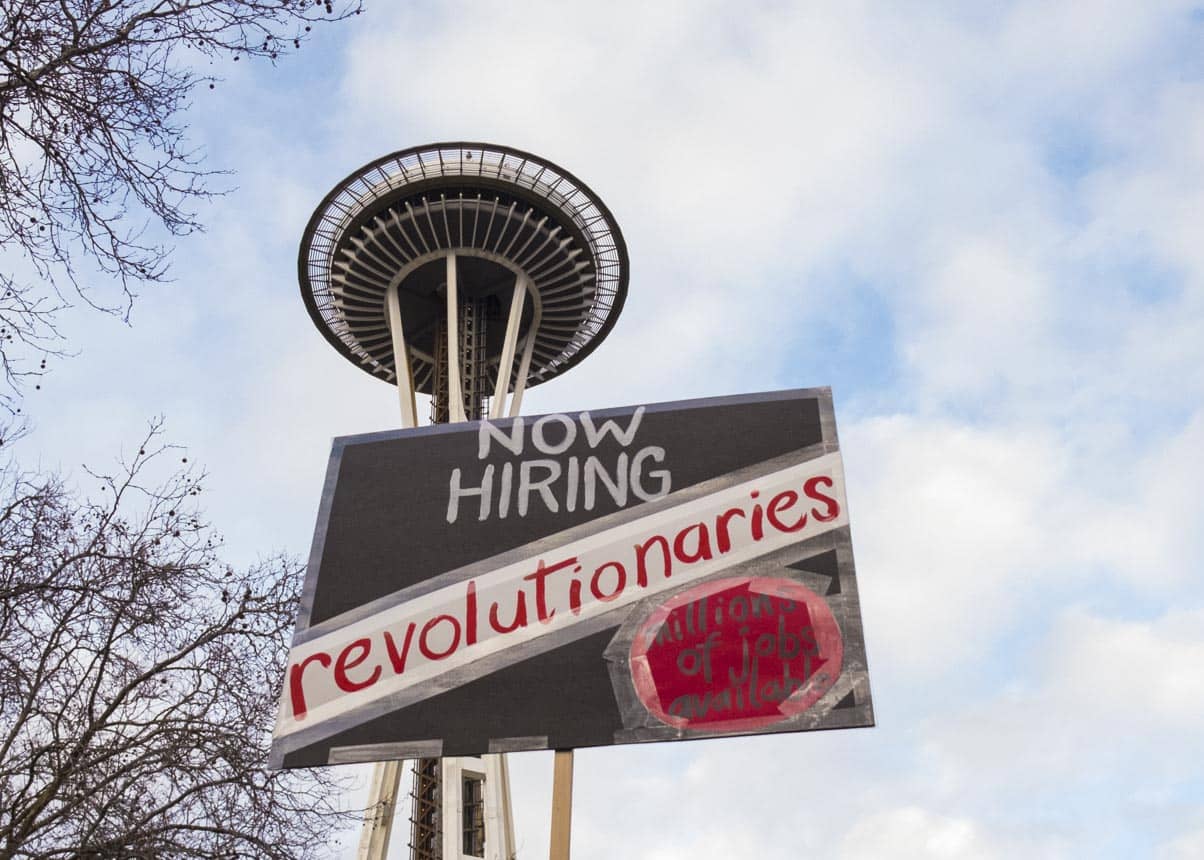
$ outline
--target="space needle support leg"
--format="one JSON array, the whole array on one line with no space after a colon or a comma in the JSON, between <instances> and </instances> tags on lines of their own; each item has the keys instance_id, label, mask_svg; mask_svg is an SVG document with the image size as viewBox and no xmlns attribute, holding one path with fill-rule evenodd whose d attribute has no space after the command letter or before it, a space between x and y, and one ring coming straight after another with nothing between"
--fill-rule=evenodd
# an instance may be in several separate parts
<instances>
[{"instance_id":1,"label":"space needle support leg","mask_svg":"<svg viewBox=\"0 0 1204 860\"><path fill-rule=\"evenodd\" d=\"M489 417L495 420L502 417L505 411L505 400L508 392L515 354L525 295L527 290L527 278L523 275L517 275L498 369L497 381Z\"/></svg>"},{"instance_id":2,"label":"space needle support leg","mask_svg":"<svg viewBox=\"0 0 1204 860\"><path fill-rule=\"evenodd\" d=\"M356 860L383 860L387 855L403 766L401 760L377 763L373 771L368 802ZM394 367L398 390L402 427L406 429L416 427L418 423L412 372L401 319L398 286L393 286L386 293L386 308L393 349Z\"/></svg>"},{"instance_id":3,"label":"space needle support leg","mask_svg":"<svg viewBox=\"0 0 1204 860\"><path fill-rule=\"evenodd\" d=\"M542 314L541 303L535 293L534 314L528 332L508 413L509 417L516 417L519 413L535 345L535 336L541 322Z\"/></svg>"},{"instance_id":4,"label":"space needle support leg","mask_svg":"<svg viewBox=\"0 0 1204 860\"><path fill-rule=\"evenodd\" d=\"M361 833L361 839L357 853L357 860L384 860L387 854L394 817L399 785L404 763L400 761L378 762L374 767L369 796L369 800Z\"/></svg>"},{"instance_id":5,"label":"space needle support leg","mask_svg":"<svg viewBox=\"0 0 1204 860\"><path fill-rule=\"evenodd\" d=\"M451 423L467 421L464 405L463 386L463 370L461 366L459 323L459 307L457 285L457 262L455 253L449 253L446 258L446 279L447 337L449 419Z\"/></svg>"},{"instance_id":6,"label":"space needle support leg","mask_svg":"<svg viewBox=\"0 0 1204 860\"><path fill-rule=\"evenodd\" d=\"M390 287L385 298L394 359L394 366L400 404L402 428L412 428L417 426L417 415L413 377L401 319L399 293L400 285Z\"/></svg>"}]
</instances>

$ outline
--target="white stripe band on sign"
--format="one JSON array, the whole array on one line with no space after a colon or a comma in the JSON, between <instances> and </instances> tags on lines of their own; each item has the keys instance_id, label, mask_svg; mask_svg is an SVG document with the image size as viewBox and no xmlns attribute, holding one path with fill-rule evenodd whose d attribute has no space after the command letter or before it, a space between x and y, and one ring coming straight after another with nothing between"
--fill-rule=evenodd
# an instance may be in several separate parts
<instances>
[{"instance_id":1,"label":"white stripe band on sign","mask_svg":"<svg viewBox=\"0 0 1204 860\"><path fill-rule=\"evenodd\" d=\"M614 526L469 579L431 591L292 648L275 736L279 738L318 725L369 703L459 669L483 657L506 650L738 564L848 524L840 453L833 452Z\"/></svg>"}]
</instances>

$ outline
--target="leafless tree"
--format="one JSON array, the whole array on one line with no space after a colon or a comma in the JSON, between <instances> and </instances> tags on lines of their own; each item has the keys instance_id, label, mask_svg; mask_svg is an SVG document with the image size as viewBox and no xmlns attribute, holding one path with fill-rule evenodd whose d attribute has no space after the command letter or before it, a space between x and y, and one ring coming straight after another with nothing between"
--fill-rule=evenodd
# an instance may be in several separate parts
<instances>
[{"instance_id":1,"label":"leafless tree","mask_svg":"<svg viewBox=\"0 0 1204 860\"><path fill-rule=\"evenodd\" d=\"M218 540L197 511L202 476L178 450L158 443L158 426L114 474L86 473L104 498L88 502L57 478L19 473L11 464L0 472L0 858L304 857L328 853L328 839L344 818L334 806L343 788L326 772L269 772L264 770L288 641L295 618L298 565L280 558L238 571L220 562Z\"/></svg>"},{"instance_id":2,"label":"leafless tree","mask_svg":"<svg viewBox=\"0 0 1204 860\"><path fill-rule=\"evenodd\" d=\"M15 383L45 367L36 357L63 350L55 322L57 312L76 298L112 314L127 315L138 284L162 281L167 275L168 239L200 228L192 204L212 194L200 153L188 144L182 119L192 92L214 88L220 82L202 71L206 59L275 59L299 47L314 23L360 13L357 0L0 0L0 247L5 253L0 269L0 363L8 386L0 388L0 406L15 408Z\"/></svg>"}]
</instances>

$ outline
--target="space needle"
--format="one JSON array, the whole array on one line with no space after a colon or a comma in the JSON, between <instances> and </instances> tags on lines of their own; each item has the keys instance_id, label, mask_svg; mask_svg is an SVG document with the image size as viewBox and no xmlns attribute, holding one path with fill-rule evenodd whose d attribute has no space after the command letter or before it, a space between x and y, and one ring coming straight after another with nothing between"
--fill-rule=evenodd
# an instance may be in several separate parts
<instances>
[{"instance_id":1,"label":"space needle","mask_svg":"<svg viewBox=\"0 0 1204 860\"><path fill-rule=\"evenodd\" d=\"M628 281L628 257L622 234L607 207L581 180L546 159L508 147L484 143L454 142L408 148L372 161L338 183L320 203L304 231L297 266L302 297L317 329L342 356L365 372L397 388L403 428L419 424L416 394L429 396L433 424L518 416L525 389L557 377L587 357L610 332L624 303ZM514 854L508 774L504 755L478 758L421 759L414 763L410 810L412 860L475 858L509 860ZM377 764L358 856L383 859L388 848L402 770L400 761ZM565 762L557 753L557 780Z\"/></svg>"}]
</instances>

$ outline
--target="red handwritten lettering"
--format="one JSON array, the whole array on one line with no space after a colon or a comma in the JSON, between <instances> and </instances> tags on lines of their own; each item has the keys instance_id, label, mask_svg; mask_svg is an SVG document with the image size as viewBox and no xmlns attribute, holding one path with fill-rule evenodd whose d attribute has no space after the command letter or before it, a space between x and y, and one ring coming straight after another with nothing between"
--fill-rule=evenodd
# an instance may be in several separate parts
<instances>
[{"instance_id":1,"label":"red handwritten lettering","mask_svg":"<svg viewBox=\"0 0 1204 860\"><path fill-rule=\"evenodd\" d=\"M840 514L840 507L837 501L830 496L823 493L815 488L821 484L829 488L834 487L834 482L830 477L821 475L810 478L804 484L804 493L808 498L825 504L827 513L823 515L813 507L812 512L816 519L822 522L828 522L837 518Z\"/></svg>"},{"instance_id":2,"label":"red handwritten lettering","mask_svg":"<svg viewBox=\"0 0 1204 860\"><path fill-rule=\"evenodd\" d=\"M791 490L786 490L774 496L770 501L766 511L766 518L773 527L782 532L787 533L798 531L805 527L807 520L807 514L803 513L794 525L786 525L782 523L778 516L783 510L787 510L795 505L799 498L798 494Z\"/></svg>"},{"instance_id":3,"label":"red handwritten lettering","mask_svg":"<svg viewBox=\"0 0 1204 860\"><path fill-rule=\"evenodd\" d=\"M408 655L416 625L413 621L407 625L402 647L399 653L393 637L389 631L384 631L383 635L385 640L387 653L391 662L395 674L400 675L404 673Z\"/></svg>"},{"instance_id":4,"label":"red handwritten lettering","mask_svg":"<svg viewBox=\"0 0 1204 860\"><path fill-rule=\"evenodd\" d=\"M610 561L597 568L591 578L590 587L591 592L596 599L603 602L608 602L614 600L622 594L626 583L626 571L621 563L614 561ZM613 591L609 593L603 592L600 586L600 581L603 571L608 568L613 568L616 576L616 584Z\"/></svg>"},{"instance_id":5,"label":"red handwritten lettering","mask_svg":"<svg viewBox=\"0 0 1204 860\"><path fill-rule=\"evenodd\" d=\"M549 610L547 606L545 580L550 574L576 564L577 557L569 557L550 566L546 565L543 559L539 560L536 571L526 575L524 579L535 583L536 590L535 595L537 615L541 623L548 623L555 614L555 610Z\"/></svg>"},{"instance_id":6,"label":"red handwritten lettering","mask_svg":"<svg viewBox=\"0 0 1204 860\"><path fill-rule=\"evenodd\" d=\"M354 641L344 648L339 654L335 663L333 674L336 685L345 692L355 692L370 686L378 680L381 674L381 667L377 665L365 680L357 682L348 677L347 670L358 666L366 660L371 650L371 640L367 638L362 638Z\"/></svg>"},{"instance_id":7,"label":"red handwritten lettering","mask_svg":"<svg viewBox=\"0 0 1204 860\"><path fill-rule=\"evenodd\" d=\"M303 675L306 667L312 662L318 662L324 668L329 667L331 663L331 657L323 652L318 652L291 666L289 679L292 708L295 719L299 720L304 718L307 712L307 708L303 686Z\"/></svg>"},{"instance_id":8,"label":"red handwritten lettering","mask_svg":"<svg viewBox=\"0 0 1204 860\"><path fill-rule=\"evenodd\" d=\"M674 553L679 561L688 564L713 557L710 544L709 533L704 523L696 523L679 532L674 541ZM686 540L692 532L696 533L695 545L692 552L687 552L686 545Z\"/></svg>"},{"instance_id":9,"label":"red handwritten lettering","mask_svg":"<svg viewBox=\"0 0 1204 860\"><path fill-rule=\"evenodd\" d=\"M461 626L459 621L451 615L441 614L430 619L423 627L418 640L419 649L423 656L432 661L442 660L451 655L459 647L461 635ZM435 627L444 622L450 623L452 627L452 637L450 645L443 651L437 651L431 648L428 642L428 636Z\"/></svg>"}]
</instances>

